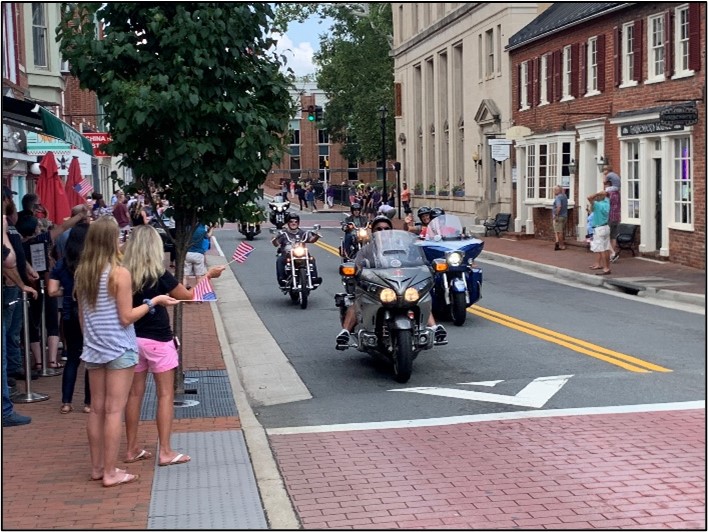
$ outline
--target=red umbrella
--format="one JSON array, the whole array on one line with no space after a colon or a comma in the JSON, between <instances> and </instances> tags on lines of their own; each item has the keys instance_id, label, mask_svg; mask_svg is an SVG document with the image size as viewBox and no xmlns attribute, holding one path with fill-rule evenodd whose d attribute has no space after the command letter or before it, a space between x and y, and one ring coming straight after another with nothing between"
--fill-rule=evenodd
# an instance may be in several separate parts
<instances>
[{"instance_id":1,"label":"red umbrella","mask_svg":"<svg viewBox=\"0 0 708 532\"><path fill-rule=\"evenodd\" d=\"M47 209L47 218L57 224L61 224L65 218L70 217L70 209L67 197L64 191L64 187L58 173L58 169L54 154L50 151L45 155L40 163L40 168L41 172L37 183L36 192L41 204Z\"/></svg>"},{"instance_id":2,"label":"red umbrella","mask_svg":"<svg viewBox=\"0 0 708 532\"><path fill-rule=\"evenodd\" d=\"M74 187L82 182L83 178L78 157L74 156L70 164L68 171L67 179L64 190L68 201L69 207L72 208L77 205L85 204L87 202L82 195L80 195Z\"/></svg>"}]
</instances>

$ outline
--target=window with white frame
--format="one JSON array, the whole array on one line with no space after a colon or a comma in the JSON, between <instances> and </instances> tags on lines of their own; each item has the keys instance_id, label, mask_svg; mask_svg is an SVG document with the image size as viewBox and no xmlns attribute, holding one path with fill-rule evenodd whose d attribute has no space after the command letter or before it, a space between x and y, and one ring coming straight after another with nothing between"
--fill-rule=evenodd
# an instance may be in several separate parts
<instances>
[{"instance_id":1,"label":"window with white frame","mask_svg":"<svg viewBox=\"0 0 708 532\"><path fill-rule=\"evenodd\" d=\"M674 211L674 223L692 225L693 223L693 186L692 171L691 148L690 137L681 137L673 140L673 175L674 189L673 193Z\"/></svg>"},{"instance_id":2,"label":"window with white frame","mask_svg":"<svg viewBox=\"0 0 708 532\"><path fill-rule=\"evenodd\" d=\"M649 43L648 63L649 81L658 81L664 79L665 61L664 15L663 14L649 18L648 45Z\"/></svg>"},{"instance_id":3,"label":"window with white frame","mask_svg":"<svg viewBox=\"0 0 708 532\"><path fill-rule=\"evenodd\" d=\"M521 63L520 76L519 82L520 86L520 100L519 104L521 110L529 108L528 91L528 61L524 61L526 62Z\"/></svg>"},{"instance_id":4,"label":"window with white frame","mask_svg":"<svg viewBox=\"0 0 708 532\"><path fill-rule=\"evenodd\" d=\"M526 146L526 199L535 202L543 200L549 200L554 197L553 190L555 186L559 185L566 189L573 186L570 180L570 171L568 167L574 151L574 138L567 136L540 140Z\"/></svg>"},{"instance_id":5,"label":"window with white frame","mask_svg":"<svg viewBox=\"0 0 708 532\"><path fill-rule=\"evenodd\" d=\"M46 3L32 3L32 31L34 67L48 68L48 48L46 10Z\"/></svg>"},{"instance_id":6,"label":"window with white frame","mask_svg":"<svg viewBox=\"0 0 708 532\"><path fill-rule=\"evenodd\" d=\"M634 141L630 141L626 143L626 152L627 170L626 175L627 201L627 219L639 221L640 217L640 168L639 145L639 140Z\"/></svg>"},{"instance_id":7,"label":"window with white frame","mask_svg":"<svg viewBox=\"0 0 708 532\"><path fill-rule=\"evenodd\" d=\"M563 57L562 80L562 97L567 98L571 97L571 75L572 69L571 46L566 46L563 50Z\"/></svg>"},{"instance_id":8,"label":"window with white frame","mask_svg":"<svg viewBox=\"0 0 708 532\"><path fill-rule=\"evenodd\" d=\"M689 63L689 9L687 4L676 9L675 14L675 48L674 46L675 58L674 63L675 65L676 75L686 74L690 72Z\"/></svg>"},{"instance_id":9,"label":"window with white frame","mask_svg":"<svg viewBox=\"0 0 708 532\"><path fill-rule=\"evenodd\" d=\"M634 80L634 22L623 25L622 32L622 84L624 85L637 84Z\"/></svg>"},{"instance_id":10,"label":"window with white frame","mask_svg":"<svg viewBox=\"0 0 708 532\"><path fill-rule=\"evenodd\" d=\"M536 156L535 145L532 144L527 147L527 156L526 161L527 165L526 172L526 186L527 188L526 197L530 199L536 198Z\"/></svg>"},{"instance_id":11,"label":"window with white frame","mask_svg":"<svg viewBox=\"0 0 708 532\"><path fill-rule=\"evenodd\" d=\"M587 79L587 94L590 94L598 92L598 46L597 37L593 37L588 40L587 47L587 67L586 71Z\"/></svg>"},{"instance_id":12,"label":"window with white frame","mask_svg":"<svg viewBox=\"0 0 708 532\"><path fill-rule=\"evenodd\" d=\"M550 54L546 54L541 57L541 63L539 76L540 78L540 104L542 105L548 103L548 68L549 64Z\"/></svg>"}]
</instances>

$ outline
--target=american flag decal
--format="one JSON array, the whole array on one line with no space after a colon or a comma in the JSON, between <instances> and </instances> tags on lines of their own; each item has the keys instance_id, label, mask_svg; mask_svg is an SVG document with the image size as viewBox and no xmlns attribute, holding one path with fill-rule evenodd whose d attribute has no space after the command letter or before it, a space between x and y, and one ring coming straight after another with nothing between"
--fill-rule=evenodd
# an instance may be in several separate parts
<instances>
[{"instance_id":1,"label":"american flag decal","mask_svg":"<svg viewBox=\"0 0 708 532\"><path fill-rule=\"evenodd\" d=\"M249 254L254 250L253 246L252 246L245 242L241 242L237 247L232 257L232 260L241 263L245 262Z\"/></svg>"},{"instance_id":2,"label":"american flag decal","mask_svg":"<svg viewBox=\"0 0 708 532\"><path fill-rule=\"evenodd\" d=\"M217 297L212 286L208 277L204 277L193 289L193 301L216 301Z\"/></svg>"},{"instance_id":3,"label":"american flag decal","mask_svg":"<svg viewBox=\"0 0 708 532\"><path fill-rule=\"evenodd\" d=\"M73 187L76 192L83 197L92 192L93 191L93 187L89 180L84 178L81 182L77 184Z\"/></svg>"}]
</instances>

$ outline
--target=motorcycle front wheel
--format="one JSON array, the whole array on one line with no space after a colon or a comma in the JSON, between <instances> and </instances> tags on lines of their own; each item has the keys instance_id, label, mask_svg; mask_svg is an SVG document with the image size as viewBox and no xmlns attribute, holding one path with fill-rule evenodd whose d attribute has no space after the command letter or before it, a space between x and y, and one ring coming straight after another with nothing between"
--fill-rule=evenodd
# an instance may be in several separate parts
<instances>
[{"instance_id":1,"label":"motorcycle front wheel","mask_svg":"<svg viewBox=\"0 0 708 532\"><path fill-rule=\"evenodd\" d=\"M300 289L299 300L301 309L306 309L308 304L309 289L308 286L308 272L304 269L300 269L299 273L300 281Z\"/></svg>"},{"instance_id":2,"label":"motorcycle front wheel","mask_svg":"<svg viewBox=\"0 0 708 532\"><path fill-rule=\"evenodd\" d=\"M393 350L393 361L394 379L400 383L406 383L410 378L412 371L413 358L412 337L412 332L409 330L398 330L392 332Z\"/></svg>"},{"instance_id":3,"label":"motorcycle front wheel","mask_svg":"<svg viewBox=\"0 0 708 532\"><path fill-rule=\"evenodd\" d=\"M451 295L451 304L450 308L451 318L455 326L460 326L464 324L467 316L466 307L466 295L462 292L453 292Z\"/></svg>"}]
</instances>

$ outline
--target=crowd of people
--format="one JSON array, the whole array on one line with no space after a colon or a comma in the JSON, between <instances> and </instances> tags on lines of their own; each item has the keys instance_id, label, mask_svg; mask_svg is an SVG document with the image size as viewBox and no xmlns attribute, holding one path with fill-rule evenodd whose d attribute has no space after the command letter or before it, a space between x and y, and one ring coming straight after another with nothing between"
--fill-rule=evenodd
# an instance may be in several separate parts
<instances>
[{"instance_id":1,"label":"crowd of people","mask_svg":"<svg viewBox=\"0 0 708 532\"><path fill-rule=\"evenodd\" d=\"M35 194L26 194L21 200L22 210L18 212L15 203L15 192L3 185L2 426L9 427L31 424L31 418L15 411L10 392L17 379L27 379L22 350L31 352L32 378L37 378L45 360L49 368L63 368L60 414L73 413L73 397L81 363L85 364L83 410L87 415L87 430L91 461L91 478L108 487L134 482L138 477L117 466L124 418L127 444L124 464L151 458L152 454L138 444L138 424L148 371L153 374L157 392L158 464L162 466L188 463L190 456L172 449L170 443L173 415L175 369L178 365L178 346L173 334L166 308L194 298L193 290L178 282L170 269L165 267L165 252L160 234L150 223L153 216L161 216L169 230L174 228L169 203L157 195L153 196L154 213L140 192L129 198L119 189L108 206L100 194L94 194L86 203L73 206L70 218L53 224ZM199 256L185 265L185 274L194 276L195 286L202 277L218 278L226 267L205 268L204 252L209 241L209 228L201 224L194 232L192 247L198 246ZM29 318L24 324L21 291L29 295ZM20 337L24 326L30 338L29 346L23 346ZM42 325L46 332L46 345L42 345ZM64 366L59 359L60 344L63 349Z\"/></svg>"}]
</instances>

